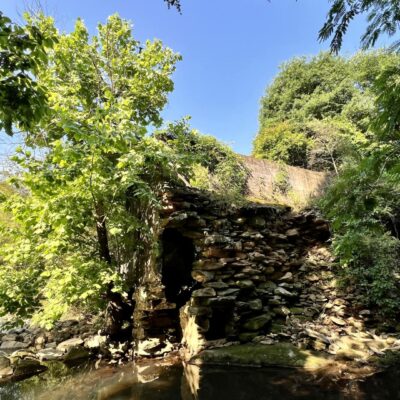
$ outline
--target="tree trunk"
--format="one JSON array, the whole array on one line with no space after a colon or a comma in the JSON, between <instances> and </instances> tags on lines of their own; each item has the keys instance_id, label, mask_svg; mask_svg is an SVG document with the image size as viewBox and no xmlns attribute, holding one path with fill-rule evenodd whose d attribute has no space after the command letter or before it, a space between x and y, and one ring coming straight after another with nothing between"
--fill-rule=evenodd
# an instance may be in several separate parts
<instances>
[{"instance_id":1,"label":"tree trunk","mask_svg":"<svg viewBox=\"0 0 400 400\"><path fill-rule=\"evenodd\" d=\"M131 326L133 311L133 307L129 298L127 302L121 294L113 291L114 285L112 282L107 286L106 299L108 303L106 310L106 322L104 332L113 340L125 340L129 339L126 332L132 332ZM104 261L111 266L112 264L112 259L109 246L108 235L106 223L106 219L104 213L104 209L100 203L96 207L96 226L100 257ZM124 322L128 322L127 327L123 329Z\"/></svg>"}]
</instances>

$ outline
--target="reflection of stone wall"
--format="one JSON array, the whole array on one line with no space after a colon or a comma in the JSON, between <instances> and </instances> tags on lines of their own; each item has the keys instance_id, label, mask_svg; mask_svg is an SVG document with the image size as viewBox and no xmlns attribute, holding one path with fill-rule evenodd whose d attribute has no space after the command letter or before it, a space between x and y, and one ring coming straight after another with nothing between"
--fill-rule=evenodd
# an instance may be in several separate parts
<instances>
[{"instance_id":1,"label":"reflection of stone wall","mask_svg":"<svg viewBox=\"0 0 400 400\"><path fill-rule=\"evenodd\" d=\"M262 200L273 201L279 200L280 202L291 205L295 202L302 204L306 203L310 198L320 194L325 184L327 177L326 173L307 170L302 168L283 165L272 161L256 159L248 156L242 156L244 163L250 174L248 182L248 188L250 197ZM286 177L288 185L286 193L277 193L277 182Z\"/></svg>"},{"instance_id":2,"label":"reflection of stone wall","mask_svg":"<svg viewBox=\"0 0 400 400\"><path fill-rule=\"evenodd\" d=\"M285 320L289 307L297 307L296 313L313 313L307 307L307 299L301 296L302 283L294 279L303 262L303 258L309 249L326 241L330 235L327 223L313 214L292 214L288 207L263 206L255 204L234 210L221 209L218 205L203 194L194 190L182 189L169 194L162 218L164 228L175 229L184 236L193 240L195 251L195 261L192 267L193 286L191 299L180 311L181 325L184 329L183 340L192 354L198 351L205 341L227 338L233 340L250 341L255 337L270 331L273 323ZM179 311L166 301L162 288L149 287L149 293L144 287L138 294L136 313L137 332L141 338L150 337L166 338L176 326Z\"/></svg>"}]
</instances>

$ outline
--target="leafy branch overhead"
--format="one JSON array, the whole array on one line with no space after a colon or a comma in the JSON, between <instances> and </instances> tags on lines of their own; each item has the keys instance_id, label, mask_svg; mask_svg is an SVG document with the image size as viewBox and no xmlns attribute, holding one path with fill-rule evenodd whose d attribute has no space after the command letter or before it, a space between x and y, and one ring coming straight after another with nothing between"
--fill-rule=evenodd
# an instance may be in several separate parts
<instances>
[{"instance_id":1,"label":"leafy branch overhead","mask_svg":"<svg viewBox=\"0 0 400 400\"><path fill-rule=\"evenodd\" d=\"M168 7L175 7L180 13L181 11L181 5L180 0L163 0L167 3Z\"/></svg>"},{"instance_id":2,"label":"leafy branch overhead","mask_svg":"<svg viewBox=\"0 0 400 400\"><path fill-rule=\"evenodd\" d=\"M394 36L399 28L400 20L400 2L397 0L331 0L332 5L328 13L326 21L319 33L319 37L321 41L331 38L331 49L334 53L338 53L342 46L344 37L348 30L350 24L358 15L366 13L368 24L366 30L361 39L361 46L366 49L374 46L381 35ZM391 47L397 51L400 47L400 40L395 40Z\"/></svg>"}]
</instances>

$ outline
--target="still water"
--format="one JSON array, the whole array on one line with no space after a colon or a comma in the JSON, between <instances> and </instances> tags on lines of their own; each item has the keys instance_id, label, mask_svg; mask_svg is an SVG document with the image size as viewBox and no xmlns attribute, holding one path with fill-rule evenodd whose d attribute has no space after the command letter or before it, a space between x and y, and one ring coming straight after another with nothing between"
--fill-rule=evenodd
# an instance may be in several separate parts
<instances>
[{"instance_id":1,"label":"still water","mask_svg":"<svg viewBox=\"0 0 400 400\"><path fill-rule=\"evenodd\" d=\"M349 381L340 383L318 379L295 370L264 368L243 368L213 367L201 368L193 366L151 364L139 366L125 366L120 368L104 367L97 369L92 365L84 365L68 367L60 363L51 363L47 372L23 381L0 385L0 400L162 400L289 400L294 399L321 400L341 399L372 400L400 399L400 371L393 370L359 381Z\"/></svg>"}]
</instances>

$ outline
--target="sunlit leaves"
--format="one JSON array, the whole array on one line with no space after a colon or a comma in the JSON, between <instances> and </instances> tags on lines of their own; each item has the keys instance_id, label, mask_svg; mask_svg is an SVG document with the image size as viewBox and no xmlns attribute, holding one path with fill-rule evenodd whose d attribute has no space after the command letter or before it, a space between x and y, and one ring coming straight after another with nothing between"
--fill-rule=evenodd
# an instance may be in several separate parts
<instances>
[{"instance_id":1,"label":"sunlit leaves","mask_svg":"<svg viewBox=\"0 0 400 400\"><path fill-rule=\"evenodd\" d=\"M56 40L54 30L49 19L36 20L28 18L25 26L20 26L14 23L0 12L0 129L4 129L7 134L12 135L14 128L25 130L33 130L48 110L45 89L35 78L40 69L47 65L47 53Z\"/></svg>"}]
</instances>

